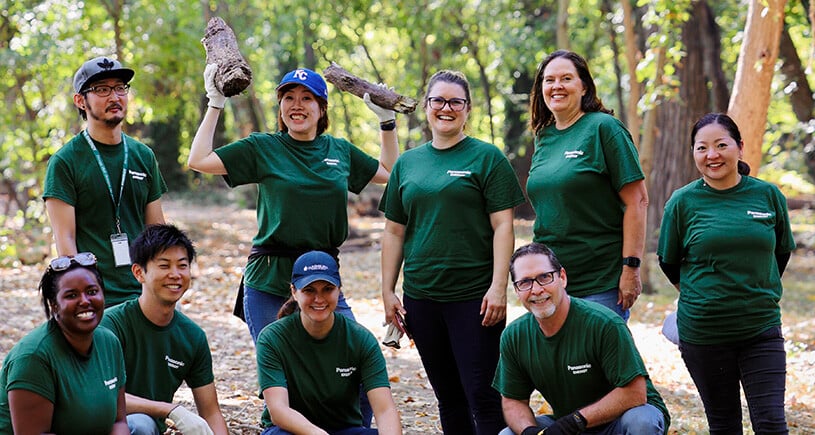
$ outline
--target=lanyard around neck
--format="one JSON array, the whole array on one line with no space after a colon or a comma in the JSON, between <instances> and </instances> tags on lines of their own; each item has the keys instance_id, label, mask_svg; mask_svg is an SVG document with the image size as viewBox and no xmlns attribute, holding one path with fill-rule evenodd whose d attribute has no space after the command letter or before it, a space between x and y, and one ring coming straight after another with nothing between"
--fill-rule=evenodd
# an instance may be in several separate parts
<instances>
[{"instance_id":1,"label":"lanyard around neck","mask_svg":"<svg viewBox=\"0 0 815 435\"><path fill-rule=\"evenodd\" d=\"M122 141L124 149L124 157L121 181L118 199L114 196L113 189L109 174L105 165L101 157L100 153L86 129L83 130L83 134L91 149L95 157L103 176L109 191L109 192L114 208L117 232L121 233L120 222L120 205L126 178L128 161L128 148L124 134L122 132Z\"/></svg>"}]
</instances>

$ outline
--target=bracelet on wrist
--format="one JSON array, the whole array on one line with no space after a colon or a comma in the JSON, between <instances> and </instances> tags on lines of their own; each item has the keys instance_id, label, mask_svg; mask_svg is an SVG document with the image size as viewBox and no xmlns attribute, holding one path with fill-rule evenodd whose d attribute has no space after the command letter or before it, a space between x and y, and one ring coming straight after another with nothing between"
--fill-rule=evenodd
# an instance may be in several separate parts
<instances>
[{"instance_id":1,"label":"bracelet on wrist","mask_svg":"<svg viewBox=\"0 0 815 435\"><path fill-rule=\"evenodd\" d=\"M396 127L396 123L395 119L390 119L392 120L385 121L380 123L380 129L383 131L390 131L395 129Z\"/></svg>"}]
</instances>

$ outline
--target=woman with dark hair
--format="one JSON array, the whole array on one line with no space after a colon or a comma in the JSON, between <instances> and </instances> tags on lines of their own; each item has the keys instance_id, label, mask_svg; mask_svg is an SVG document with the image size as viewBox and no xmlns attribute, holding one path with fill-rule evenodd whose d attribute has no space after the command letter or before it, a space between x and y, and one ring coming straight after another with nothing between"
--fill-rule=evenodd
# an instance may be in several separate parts
<instances>
[{"instance_id":1,"label":"woman with dark hair","mask_svg":"<svg viewBox=\"0 0 815 435\"><path fill-rule=\"evenodd\" d=\"M599 100L586 60L574 52L559 50L546 57L538 68L530 96L530 128L535 137L535 146L527 186L527 194L536 214L533 242L545 244L554 250L571 276L567 290L570 295L597 302L613 310L625 320L642 289L639 268L644 249L648 198L636 148L628 131Z\"/></svg>"},{"instance_id":2,"label":"woman with dark hair","mask_svg":"<svg viewBox=\"0 0 815 435\"><path fill-rule=\"evenodd\" d=\"M504 427L500 397L490 384L498 361L500 336L506 323L506 297L509 261L514 244L513 208L524 201L522 190L507 159L498 147L466 135L465 128L471 109L470 87L466 77L458 71L439 71L431 77L424 100L424 107L432 137L428 143L405 152L396 163L380 207L385 212L386 222L382 245L382 294L387 323L397 322L398 315L405 315L406 328L412 335L438 402L442 429L449 434L495 434ZM397 278L404 263L402 302L396 294Z\"/></svg>"},{"instance_id":3,"label":"woman with dark hair","mask_svg":"<svg viewBox=\"0 0 815 435\"><path fill-rule=\"evenodd\" d=\"M754 433L770 434L787 433L784 409L786 363L779 302L783 291L781 277L795 245L791 231L785 196L773 185L749 176L750 167L741 160L743 144L737 124L725 114L713 113L704 116L692 127L691 140L693 158L702 177L675 191L666 204L661 226L658 253L662 270L679 292L677 319L680 353L702 398L711 434L742 433L742 414L740 384L744 388Z\"/></svg>"},{"instance_id":4,"label":"woman with dark hair","mask_svg":"<svg viewBox=\"0 0 815 435\"><path fill-rule=\"evenodd\" d=\"M242 312L254 342L264 326L274 321L277 313L290 294L288 283L294 260L302 253L312 250L322 250L338 257L338 248L348 236L347 200L349 191L358 193L370 182L385 183L399 153L394 112L374 105L366 95L365 102L380 119L381 156L378 161L351 143L324 133L329 126L327 85L322 76L304 67L285 74L277 88L279 132L273 133L256 133L213 151L213 139L218 119L226 99L215 86L213 79L218 65L207 65L204 77L210 104L193 141L188 162L189 168L204 173L222 175L231 187L254 183L258 185L257 210L258 229L244 274L243 288L244 294L236 309ZM338 309L342 314L353 315L341 293Z\"/></svg>"},{"instance_id":5,"label":"woman with dark hair","mask_svg":"<svg viewBox=\"0 0 815 435\"><path fill-rule=\"evenodd\" d=\"M279 320L263 329L257 342L258 381L266 406L262 416L263 435L278 435L296 433L359 435L389 434L398 435L402 433L399 415L392 397L385 361L376 338L365 328L351 319L335 313L341 289L341 279L336 261L329 255L320 251L313 251L302 255L295 261L291 277L290 297L281 310ZM377 429L364 427L357 397L361 385L372 406Z\"/></svg>"},{"instance_id":6,"label":"woman with dark hair","mask_svg":"<svg viewBox=\"0 0 815 435\"><path fill-rule=\"evenodd\" d=\"M86 252L54 259L47 268L39 285L47 322L34 329L12 348L4 360L0 377L0 434L15 434L19 435L48 433L63 434L129 434L125 412L125 368L121 346L115 336L105 328L98 328L104 311L104 290L94 255Z\"/></svg>"}]
</instances>

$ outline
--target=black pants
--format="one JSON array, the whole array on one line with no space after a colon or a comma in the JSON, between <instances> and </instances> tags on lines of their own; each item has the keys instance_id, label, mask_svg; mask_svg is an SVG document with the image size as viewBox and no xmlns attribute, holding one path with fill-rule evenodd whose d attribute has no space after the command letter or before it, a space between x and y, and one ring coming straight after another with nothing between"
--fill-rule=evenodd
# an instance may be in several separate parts
<instances>
[{"instance_id":1,"label":"black pants","mask_svg":"<svg viewBox=\"0 0 815 435\"><path fill-rule=\"evenodd\" d=\"M481 299L461 302L437 302L425 300L416 300L404 295L404 306L407 312L406 321L439 404L440 421L445 434L465 435L469 434L486 435L495 435L506 426L503 418L500 395L491 385L497 365L499 354L500 337L506 322L488 327L481 326L483 318L480 314Z\"/></svg>"},{"instance_id":2,"label":"black pants","mask_svg":"<svg viewBox=\"0 0 815 435\"><path fill-rule=\"evenodd\" d=\"M700 394L705 410L711 435L723 434L742 434L742 421L740 383L744 390L753 430L757 434L788 434L784 406L786 359L781 326L771 328L755 337L739 342L715 345L695 345L680 340L680 351L691 376Z\"/></svg>"}]
</instances>

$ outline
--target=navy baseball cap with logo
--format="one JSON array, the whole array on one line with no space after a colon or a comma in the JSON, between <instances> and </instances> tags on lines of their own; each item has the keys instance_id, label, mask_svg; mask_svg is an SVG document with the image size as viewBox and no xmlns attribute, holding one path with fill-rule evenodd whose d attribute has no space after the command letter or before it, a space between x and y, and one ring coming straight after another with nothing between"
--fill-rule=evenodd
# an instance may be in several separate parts
<instances>
[{"instance_id":1,"label":"navy baseball cap with logo","mask_svg":"<svg viewBox=\"0 0 815 435\"><path fill-rule=\"evenodd\" d=\"M338 269L338 264L332 256L322 251L310 251L300 256L295 262L293 268L291 281L293 286L297 289L301 289L316 281L326 281L337 287L341 287L341 281Z\"/></svg>"},{"instance_id":2,"label":"navy baseball cap with logo","mask_svg":"<svg viewBox=\"0 0 815 435\"><path fill-rule=\"evenodd\" d=\"M284 76L276 90L279 91L285 86L291 84L298 84L304 86L316 96L326 100L328 99L327 86L321 75L316 72L306 68L299 68L288 73Z\"/></svg>"},{"instance_id":3,"label":"navy baseball cap with logo","mask_svg":"<svg viewBox=\"0 0 815 435\"><path fill-rule=\"evenodd\" d=\"M135 73L132 69L124 68L118 60L103 56L92 59L84 63L76 72L73 81L73 86L76 93L80 93L86 89L90 84L96 81L108 78L120 78L126 85L132 79Z\"/></svg>"}]
</instances>

